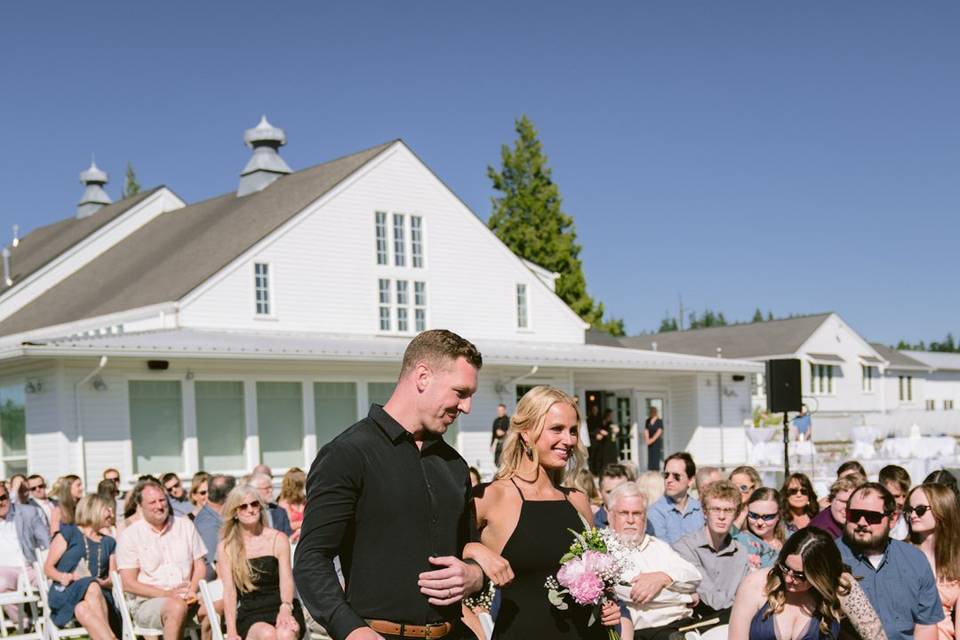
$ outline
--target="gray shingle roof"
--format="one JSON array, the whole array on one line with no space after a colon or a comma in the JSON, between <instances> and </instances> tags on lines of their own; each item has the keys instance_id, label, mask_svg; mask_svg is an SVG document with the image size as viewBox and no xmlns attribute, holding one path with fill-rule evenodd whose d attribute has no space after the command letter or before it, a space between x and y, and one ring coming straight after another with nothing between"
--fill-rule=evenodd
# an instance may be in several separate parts
<instances>
[{"instance_id":1,"label":"gray shingle roof","mask_svg":"<svg viewBox=\"0 0 960 640\"><path fill-rule=\"evenodd\" d=\"M624 346L643 349L652 349L655 342L657 350L703 356L716 356L718 347L722 349L722 358L757 358L795 353L822 323L829 317L830 312L786 319L693 330L669 332L631 337L619 338Z\"/></svg>"},{"instance_id":2,"label":"gray shingle roof","mask_svg":"<svg viewBox=\"0 0 960 640\"><path fill-rule=\"evenodd\" d=\"M960 371L960 353L944 352L914 351L911 350L901 354L918 362L926 369L934 369L942 371Z\"/></svg>"},{"instance_id":3,"label":"gray shingle roof","mask_svg":"<svg viewBox=\"0 0 960 640\"><path fill-rule=\"evenodd\" d=\"M889 347L880 343L871 342L870 345L886 360L890 363L889 368L894 369L919 370L928 370L931 368L922 362L902 352Z\"/></svg>"},{"instance_id":4,"label":"gray shingle roof","mask_svg":"<svg viewBox=\"0 0 960 640\"><path fill-rule=\"evenodd\" d=\"M231 193L160 215L0 323L0 335L6 335L150 305L179 300L254 245L397 141L390 142L282 177L260 192L240 198Z\"/></svg>"},{"instance_id":5,"label":"gray shingle roof","mask_svg":"<svg viewBox=\"0 0 960 640\"><path fill-rule=\"evenodd\" d=\"M156 192L160 186L140 193L103 207L93 215L79 219L73 217L35 229L19 240L19 247L11 248L11 277L15 286L48 263ZM9 289L0 278L0 293Z\"/></svg>"}]
</instances>

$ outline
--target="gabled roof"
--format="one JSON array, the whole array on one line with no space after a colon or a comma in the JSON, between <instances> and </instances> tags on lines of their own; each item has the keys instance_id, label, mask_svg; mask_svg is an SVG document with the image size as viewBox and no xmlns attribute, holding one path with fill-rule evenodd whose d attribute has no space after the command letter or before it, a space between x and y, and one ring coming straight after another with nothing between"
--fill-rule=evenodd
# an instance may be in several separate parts
<instances>
[{"instance_id":1,"label":"gabled roof","mask_svg":"<svg viewBox=\"0 0 960 640\"><path fill-rule=\"evenodd\" d=\"M889 347L880 343L875 343L871 342L870 344L885 360L889 362L889 369L906 370L929 370L931 367L905 353Z\"/></svg>"},{"instance_id":2,"label":"gabled roof","mask_svg":"<svg viewBox=\"0 0 960 640\"><path fill-rule=\"evenodd\" d=\"M943 352L911 351L902 352L907 356L922 363L925 369L932 369L944 371L960 371L960 353Z\"/></svg>"},{"instance_id":3,"label":"gabled roof","mask_svg":"<svg viewBox=\"0 0 960 640\"><path fill-rule=\"evenodd\" d=\"M390 142L282 177L262 191L240 198L234 192L159 215L68 277L0 323L0 335L7 335L180 299L396 142Z\"/></svg>"},{"instance_id":4,"label":"gabled roof","mask_svg":"<svg viewBox=\"0 0 960 640\"><path fill-rule=\"evenodd\" d=\"M17 248L11 248L11 277L15 286L32 274L77 244L120 216L132 207L138 204L161 188L161 186L142 192L101 208L95 214L82 218L73 217L35 229L20 240ZM0 278L0 294L10 288Z\"/></svg>"},{"instance_id":5,"label":"gabled roof","mask_svg":"<svg viewBox=\"0 0 960 640\"><path fill-rule=\"evenodd\" d=\"M624 346L641 349L653 349L654 342L658 351L715 357L719 347L723 358L757 358L794 354L831 314L825 313L786 319L692 330L668 332L631 337L619 338Z\"/></svg>"}]
</instances>

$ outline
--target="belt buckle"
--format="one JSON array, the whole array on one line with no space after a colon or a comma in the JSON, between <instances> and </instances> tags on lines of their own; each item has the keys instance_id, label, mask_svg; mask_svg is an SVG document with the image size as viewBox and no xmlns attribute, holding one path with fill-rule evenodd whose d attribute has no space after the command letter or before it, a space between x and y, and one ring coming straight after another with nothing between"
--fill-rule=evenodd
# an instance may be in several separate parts
<instances>
[{"instance_id":1,"label":"belt buckle","mask_svg":"<svg viewBox=\"0 0 960 640\"><path fill-rule=\"evenodd\" d=\"M427 638L432 637L432 629L437 628L446 628L448 623L443 622L441 623L429 623L425 625L426 630L425 637Z\"/></svg>"}]
</instances>

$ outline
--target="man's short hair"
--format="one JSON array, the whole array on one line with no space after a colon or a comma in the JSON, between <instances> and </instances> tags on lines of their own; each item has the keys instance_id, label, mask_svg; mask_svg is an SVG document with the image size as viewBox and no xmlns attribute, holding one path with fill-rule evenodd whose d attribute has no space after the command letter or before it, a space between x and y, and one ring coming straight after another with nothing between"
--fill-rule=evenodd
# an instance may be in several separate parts
<instances>
[{"instance_id":1,"label":"man's short hair","mask_svg":"<svg viewBox=\"0 0 960 640\"><path fill-rule=\"evenodd\" d=\"M632 469L621 463L608 463L602 470L600 479L607 478L624 478L631 483L637 479Z\"/></svg>"},{"instance_id":2,"label":"man's short hair","mask_svg":"<svg viewBox=\"0 0 960 640\"><path fill-rule=\"evenodd\" d=\"M161 484L165 487L168 482L175 479L179 481L179 477L177 473L172 472L168 472L163 475L161 480Z\"/></svg>"},{"instance_id":3,"label":"man's short hair","mask_svg":"<svg viewBox=\"0 0 960 640\"><path fill-rule=\"evenodd\" d=\"M865 469L859 461L854 460L850 460L842 463L837 469L836 475L839 476L849 471L853 470L865 477L867 474Z\"/></svg>"},{"instance_id":4,"label":"man's short hair","mask_svg":"<svg viewBox=\"0 0 960 640\"><path fill-rule=\"evenodd\" d=\"M695 475L695 482L698 488L700 488L705 480L711 475L715 473L721 473L719 468L711 466L702 466L697 471Z\"/></svg>"},{"instance_id":5,"label":"man's short hair","mask_svg":"<svg viewBox=\"0 0 960 640\"><path fill-rule=\"evenodd\" d=\"M108 474L112 472L116 473L119 477L120 473L119 470L115 468L107 468L103 471L102 475L102 479L106 479Z\"/></svg>"},{"instance_id":6,"label":"man's short hair","mask_svg":"<svg viewBox=\"0 0 960 640\"><path fill-rule=\"evenodd\" d=\"M878 483L885 485L890 482L896 483L900 489L902 493L906 493L911 488L911 478L908 471L902 467L897 465L886 465L879 471Z\"/></svg>"},{"instance_id":7,"label":"man's short hair","mask_svg":"<svg viewBox=\"0 0 960 640\"><path fill-rule=\"evenodd\" d=\"M830 487L829 498L832 501L839 493L847 491L852 491L865 484L866 480L861 474L851 474L836 480Z\"/></svg>"},{"instance_id":8,"label":"man's short hair","mask_svg":"<svg viewBox=\"0 0 960 640\"><path fill-rule=\"evenodd\" d=\"M236 480L232 475L218 474L214 474L208 481L208 492L207 497L208 501L218 505L224 504L227 497L236 485Z\"/></svg>"},{"instance_id":9,"label":"man's short hair","mask_svg":"<svg viewBox=\"0 0 960 640\"><path fill-rule=\"evenodd\" d=\"M45 483L45 479L42 475L38 474L33 474L29 476L28 476L27 480L28 482L36 480L40 480Z\"/></svg>"},{"instance_id":10,"label":"man's short hair","mask_svg":"<svg viewBox=\"0 0 960 640\"><path fill-rule=\"evenodd\" d=\"M475 346L471 342L448 330L438 329L422 332L413 338L406 349L403 358L400 376L405 375L415 367L418 362L425 362L434 367L440 367L447 361L455 361L462 356L478 370L482 367L482 356Z\"/></svg>"},{"instance_id":11,"label":"man's short hair","mask_svg":"<svg viewBox=\"0 0 960 640\"><path fill-rule=\"evenodd\" d=\"M642 499L644 503L644 509L648 508L646 495L636 482L632 481L628 481L619 485L611 491L609 498L609 509L613 509L614 505L622 498L627 498L638 497Z\"/></svg>"},{"instance_id":12,"label":"man's short hair","mask_svg":"<svg viewBox=\"0 0 960 640\"><path fill-rule=\"evenodd\" d=\"M856 496L860 495L864 496L872 494L880 495L883 501L884 511L887 515L892 514L896 511L896 503L894 497L886 487L879 483L875 482L868 482L859 486L850 496L848 503L848 510L850 504Z\"/></svg>"},{"instance_id":13,"label":"man's short hair","mask_svg":"<svg viewBox=\"0 0 960 640\"><path fill-rule=\"evenodd\" d=\"M684 462L686 475L691 479L695 477L697 468L692 456L687 452L677 452L667 457L664 463L664 469L666 468L666 464L672 460L680 460Z\"/></svg>"},{"instance_id":14,"label":"man's short hair","mask_svg":"<svg viewBox=\"0 0 960 640\"><path fill-rule=\"evenodd\" d=\"M138 481L137 485L134 492L135 499L137 506L142 506L144 492L148 487L152 487L156 489L166 496L166 492L164 489L163 485L154 478L150 477L146 477L145 479Z\"/></svg>"},{"instance_id":15,"label":"man's short hair","mask_svg":"<svg viewBox=\"0 0 960 640\"><path fill-rule=\"evenodd\" d=\"M739 490L730 480L719 480L707 486L702 492L700 496L701 503L705 508L709 500L715 500L732 502L735 508L739 508L741 504L741 495Z\"/></svg>"}]
</instances>

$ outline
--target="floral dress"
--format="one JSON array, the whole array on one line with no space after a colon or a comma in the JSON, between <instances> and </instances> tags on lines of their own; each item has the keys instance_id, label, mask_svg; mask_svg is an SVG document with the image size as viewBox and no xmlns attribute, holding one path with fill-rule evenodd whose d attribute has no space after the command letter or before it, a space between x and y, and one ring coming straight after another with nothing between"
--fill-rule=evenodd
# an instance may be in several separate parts
<instances>
[{"instance_id":1,"label":"floral dress","mask_svg":"<svg viewBox=\"0 0 960 640\"><path fill-rule=\"evenodd\" d=\"M740 542L743 547L748 551L748 556L751 568L755 569L771 567L775 562L779 554L779 550L774 548L755 535L745 529L736 532L734 539Z\"/></svg>"}]
</instances>

